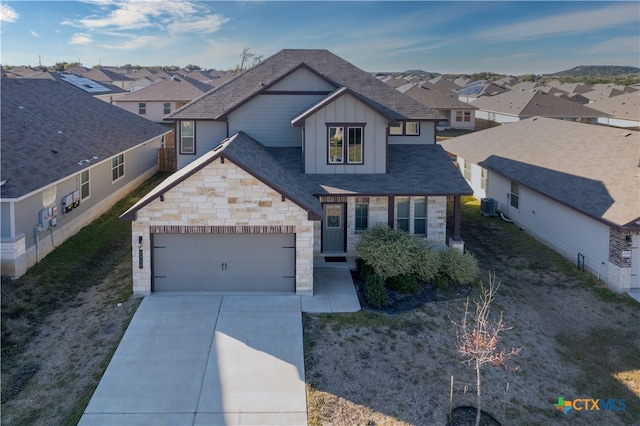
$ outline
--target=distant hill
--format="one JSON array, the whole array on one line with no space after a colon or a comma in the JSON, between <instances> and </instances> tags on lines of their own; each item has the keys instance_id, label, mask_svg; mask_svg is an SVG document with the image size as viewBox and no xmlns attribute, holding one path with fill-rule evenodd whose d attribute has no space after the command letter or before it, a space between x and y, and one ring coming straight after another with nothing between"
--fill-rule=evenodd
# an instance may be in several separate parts
<instances>
[{"instance_id":1,"label":"distant hill","mask_svg":"<svg viewBox=\"0 0 640 426\"><path fill-rule=\"evenodd\" d=\"M543 74L543 78L557 78L563 80L581 81L589 83L606 82L614 82L620 84L631 84L640 81L640 68L629 66L604 66L587 65L583 66L579 66L566 70L550 74Z\"/></svg>"}]
</instances>

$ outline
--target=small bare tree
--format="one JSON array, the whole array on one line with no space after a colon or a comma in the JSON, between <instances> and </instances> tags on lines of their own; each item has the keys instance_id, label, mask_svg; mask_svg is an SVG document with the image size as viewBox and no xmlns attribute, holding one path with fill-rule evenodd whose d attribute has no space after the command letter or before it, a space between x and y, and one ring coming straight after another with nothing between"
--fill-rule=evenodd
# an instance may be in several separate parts
<instances>
[{"instance_id":1,"label":"small bare tree","mask_svg":"<svg viewBox=\"0 0 640 426\"><path fill-rule=\"evenodd\" d=\"M475 307L475 313L471 313L469 299L466 300L464 314L461 323L453 323L456 327L456 349L463 358L463 362L474 366L476 375L477 401L477 411L475 425L479 426L481 415L481 368L486 365L501 366L506 367L506 363L511 357L516 356L521 352L521 348L513 348L509 351L499 348L498 344L501 333L513 327L506 327L503 321L503 315L501 311L499 318L490 318L490 308L501 282L495 282L495 275L489 274L489 281L488 286L481 284L481 293L478 300L474 301Z\"/></svg>"},{"instance_id":2,"label":"small bare tree","mask_svg":"<svg viewBox=\"0 0 640 426\"><path fill-rule=\"evenodd\" d=\"M239 73L243 72L248 65L251 59L251 67L262 60L263 56L251 51L250 47L246 47L242 49L241 56L241 63L236 67Z\"/></svg>"}]
</instances>

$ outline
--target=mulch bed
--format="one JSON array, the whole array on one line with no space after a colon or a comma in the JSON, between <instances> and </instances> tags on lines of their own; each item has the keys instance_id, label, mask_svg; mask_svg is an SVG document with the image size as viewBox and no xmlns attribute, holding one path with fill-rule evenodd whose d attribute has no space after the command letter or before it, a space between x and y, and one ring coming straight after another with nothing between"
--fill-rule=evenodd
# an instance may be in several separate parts
<instances>
[{"instance_id":1,"label":"mulch bed","mask_svg":"<svg viewBox=\"0 0 640 426\"><path fill-rule=\"evenodd\" d=\"M449 426L471 426L475 425L477 411L476 407L465 406L461 406L453 409L449 420L446 425ZM501 424L491 415L481 410L480 426L500 426Z\"/></svg>"},{"instance_id":2,"label":"mulch bed","mask_svg":"<svg viewBox=\"0 0 640 426\"><path fill-rule=\"evenodd\" d=\"M377 308L369 305L366 295L366 287L365 282L358 271L350 270L353 279L361 307L365 309L378 312L393 313L397 313L406 312L420 307L429 302L449 300L467 297L471 291L471 285L456 284L447 290L438 289L435 285L418 280L419 286L418 292L414 294L404 294L388 289L387 290L389 302L384 308Z\"/></svg>"}]
</instances>

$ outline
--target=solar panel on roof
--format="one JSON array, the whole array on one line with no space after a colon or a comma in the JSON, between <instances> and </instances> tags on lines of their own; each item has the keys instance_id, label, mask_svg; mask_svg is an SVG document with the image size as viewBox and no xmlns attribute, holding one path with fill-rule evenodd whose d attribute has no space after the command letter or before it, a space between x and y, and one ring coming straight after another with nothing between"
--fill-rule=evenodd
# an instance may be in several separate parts
<instances>
[{"instance_id":1,"label":"solar panel on roof","mask_svg":"<svg viewBox=\"0 0 640 426\"><path fill-rule=\"evenodd\" d=\"M88 93L96 93L109 92L110 90L99 84L89 79L84 77L80 77L73 74L60 74L60 77L65 81L79 88Z\"/></svg>"}]
</instances>

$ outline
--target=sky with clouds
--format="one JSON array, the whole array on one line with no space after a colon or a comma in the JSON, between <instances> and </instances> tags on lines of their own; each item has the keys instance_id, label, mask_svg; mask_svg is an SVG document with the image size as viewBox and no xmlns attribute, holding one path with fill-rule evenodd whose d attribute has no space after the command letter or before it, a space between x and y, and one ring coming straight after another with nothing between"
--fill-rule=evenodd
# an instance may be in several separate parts
<instances>
[{"instance_id":1,"label":"sky with clouds","mask_svg":"<svg viewBox=\"0 0 640 426\"><path fill-rule=\"evenodd\" d=\"M0 1L0 62L4 65L52 65L58 62L79 62L88 67L96 65L198 65L204 68L229 69L239 64L241 50L246 47L266 58L284 48L326 48L366 71L401 71L413 69L444 73L469 73L485 71L513 74L556 72L580 65L623 65L640 66L640 2L636 1L538 1L534 2L514 1L420 1L398 2L376 1L174 1L106 0L62 1Z\"/></svg>"}]
</instances>

